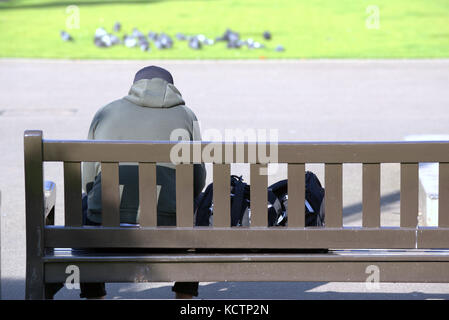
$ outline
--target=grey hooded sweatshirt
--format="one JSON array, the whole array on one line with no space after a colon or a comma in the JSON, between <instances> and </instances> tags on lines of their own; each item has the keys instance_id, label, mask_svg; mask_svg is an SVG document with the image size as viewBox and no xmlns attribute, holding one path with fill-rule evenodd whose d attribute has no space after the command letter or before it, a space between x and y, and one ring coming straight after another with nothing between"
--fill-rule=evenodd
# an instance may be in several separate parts
<instances>
[{"instance_id":1,"label":"grey hooded sweatshirt","mask_svg":"<svg viewBox=\"0 0 449 320\"><path fill-rule=\"evenodd\" d=\"M138 140L169 141L174 130L179 129L176 133L183 133L182 140L201 140L201 137L196 116L185 104L180 93L175 86L160 78L138 80L132 86L128 95L105 106L96 113L92 121L88 135L88 139L95 140ZM175 220L176 204L175 179L175 166L170 163L158 163L156 167L158 198L158 225L173 225ZM119 178L121 198L120 207L121 223L138 223L139 215L138 168L136 164L130 163L120 163ZM88 195L88 208L87 217L94 222L101 222L101 168L99 163L88 162L83 164L83 189ZM202 190L205 183L206 172L203 164L194 165L194 194L195 198ZM180 137L174 137L177 141Z\"/></svg>"}]
</instances>

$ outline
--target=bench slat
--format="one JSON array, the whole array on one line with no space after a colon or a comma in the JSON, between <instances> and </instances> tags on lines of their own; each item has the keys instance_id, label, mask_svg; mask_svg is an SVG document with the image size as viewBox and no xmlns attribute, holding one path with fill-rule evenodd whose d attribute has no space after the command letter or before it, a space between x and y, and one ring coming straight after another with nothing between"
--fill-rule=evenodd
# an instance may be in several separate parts
<instances>
[{"instance_id":1,"label":"bench slat","mask_svg":"<svg viewBox=\"0 0 449 320\"><path fill-rule=\"evenodd\" d=\"M267 175L260 174L261 170L266 170L267 166L259 164L250 164L250 187L251 210L250 227L268 227L268 212L267 189Z\"/></svg>"},{"instance_id":2,"label":"bench slat","mask_svg":"<svg viewBox=\"0 0 449 320\"><path fill-rule=\"evenodd\" d=\"M438 217L438 227L449 227L449 163L439 163L439 185L438 206L439 210Z\"/></svg>"},{"instance_id":3,"label":"bench slat","mask_svg":"<svg viewBox=\"0 0 449 320\"><path fill-rule=\"evenodd\" d=\"M449 143L445 142L359 142L355 143L345 142L312 142L308 143L278 142L278 163L327 163L331 158L333 163L396 163L405 162L409 163L418 162L449 162ZM43 153L44 161L53 161L130 162L172 162L170 152L176 143L147 142L141 141L70 141L44 140L43 147ZM237 163L243 163L246 157L237 157L238 149L243 149L245 155L249 155L249 150L257 150L259 146L255 149L254 143L216 143L216 147L225 150L233 150L232 157L226 152L227 162L231 160ZM208 142L202 142L201 150L213 148ZM190 150L190 160L194 158L192 145L186 147L186 150ZM269 145L261 144L260 148L269 148ZM263 163L256 152L257 162ZM198 156L195 162L201 162Z\"/></svg>"},{"instance_id":4,"label":"bench slat","mask_svg":"<svg viewBox=\"0 0 449 320\"><path fill-rule=\"evenodd\" d=\"M275 257L271 262L260 261L250 255L246 260L243 255L239 261L214 261L205 257L196 261L185 260L183 256L176 256L171 262L148 261L128 261L124 262L110 261L79 261L75 259L67 262L45 263L45 277L48 282L63 283L67 277L65 270L71 264L79 265L80 271L86 282L102 281L107 282L140 282L203 281L207 282L222 281L286 281L319 281L358 282L363 283L369 275L370 268L374 265L381 271L379 282L420 282L424 281L441 283L449 282L449 263L446 259L422 261L418 259L408 261L404 259L379 261L375 255L369 261L334 260L326 261L311 259L285 260ZM413 269L415 272L406 272Z\"/></svg>"},{"instance_id":5,"label":"bench slat","mask_svg":"<svg viewBox=\"0 0 449 320\"><path fill-rule=\"evenodd\" d=\"M139 163L139 224L143 227L153 227L157 225L157 203L158 199L157 195L156 174L156 165L153 163Z\"/></svg>"},{"instance_id":6,"label":"bench slat","mask_svg":"<svg viewBox=\"0 0 449 320\"><path fill-rule=\"evenodd\" d=\"M81 175L81 162L64 162L64 191L65 213L65 226L82 226L82 198Z\"/></svg>"},{"instance_id":7,"label":"bench slat","mask_svg":"<svg viewBox=\"0 0 449 320\"><path fill-rule=\"evenodd\" d=\"M326 163L325 167L325 223L326 227L334 228L338 228L342 226L343 219L342 218L342 164Z\"/></svg>"},{"instance_id":8,"label":"bench slat","mask_svg":"<svg viewBox=\"0 0 449 320\"><path fill-rule=\"evenodd\" d=\"M213 200L214 208L213 219L214 227L230 227L231 223L230 217L231 211L230 190L231 192L230 181L230 172L231 172L229 164L213 164Z\"/></svg>"},{"instance_id":9,"label":"bench slat","mask_svg":"<svg viewBox=\"0 0 449 320\"><path fill-rule=\"evenodd\" d=\"M418 208L419 202L418 198L419 192L419 172L417 163L401 163L400 202L400 227L417 227L418 221Z\"/></svg>"},{"instance_id":10,"label":"bench slat","mask_svg":"<svg viewBox=\"0 0 449 320\"><path fill-rule=\"evenodd\" d=\"M417 229L417 248L424 249L445 249L449 248L449 228L437 227L421 227Z\"/></svg>"},{"instance_id":11,"label":"bench slat","mask_svg":"<svg viewBox=\"0 0 449 320\"><path fill-rule=\"evenodd\" d=\"M193 164L177 164L176 167L176 223L177 227L193 227L193 199L194 195L193 188L194 183L193 178Z\"/></svg>"},{"instance_id":12,"label":"bench slat","mask_svg":"<svg viewBox=\"0 0 449 320\"><path fill-rule=\"evenodd\" d=\"M305 227L305 214L304 216L305 208L305 164L288 164L288 206L287 210L288 214L288 228L297 227Z\"/></svg>"},{"instance_id":13,"label":"bench slat","mask_svg":"<svg viewBox=\"0 0 449 320\"><path fill-rule=\"evenodd\" d=\"M297 228L299 229L280 227L252 228L237 227L221 228L198 227L190 228L158 227L150 228L83 228L51 226L45 228L45 239L46 247L75 248L109 247L126 248L223 248L246 249L250 248L283 249L331 248L336 249L382 249L386 248L395 249L413 249L416 245L416 228L362 228L358 227L350 228ZM449 237L439 237L437 247L449 247ZM448 229L442 234L448 235Z\"/></svg>"},{"instance_id":14,"label":"bench slat","mask_svg":"<svg viewBox=\"0 0 449 320\"><path fill-rule=\"evenodd\" d=\"M380 282L420 282L424 281L441 283L449 282L449 276L448 272L449 264L448 260L426 261L378 261L375 256L369 261L313 261L302 260L296 261L283 261L279 259L270 262L253 260L250 256L246 261L243 256L239 262L231 261L184 261L182 256L177 256L177 261L163 262L152 261L136 262L131 261L121 262L104 262L98 261L92 262L76 261L49 263L45 264L45 277L48 282L63 283L68 275L64 272L69 264L77 264L86 282L100 281L105 282L165 282L180 281L184 282L199 281L209 282L222 281L286 281L317 281L358 282L363 283L369 275L369 267L375 265L381 270ZM417 270L413 272L406 272L409 270Z\"/></svg>"},{"instance_id":15,"label":"bench slat","mask_svg":"<svg viewBox=\"0 0 449 320\"><path fill-rule=\"evenodd\" d=\"M118 163L106 163L102 162L101 165L101 178L102 180L101 184L102 206L102 225L106 227L115 227L120 225L120 200L119 177Z\"/></svg>"},{"instance_id":16,"label":"bench slat","mask_svg":"<svg viewBox=\"0 0 449 320\"><path fill-rule=\"evenodd\" d=\"M363 163L363 212L362 223L363 227L369 227L371 228L380 226L380 163Z\"/></svg>"}]
</instances>

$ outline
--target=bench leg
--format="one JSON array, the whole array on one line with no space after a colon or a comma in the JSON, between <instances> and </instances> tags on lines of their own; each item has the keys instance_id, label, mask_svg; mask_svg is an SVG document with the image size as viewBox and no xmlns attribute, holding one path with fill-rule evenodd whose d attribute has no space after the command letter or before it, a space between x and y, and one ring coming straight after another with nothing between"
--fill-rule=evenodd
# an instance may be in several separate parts
<instances>
[{"instance_id":1,"label":"bench leg","mask_svg":"<svg viewBox=\"0 0 449 320\"><path fill-rule=\"evenodd\" d=\"M25 299L45 299L44 288L44 265L42 259L44 255L44 217L45 215L43 167L42 140L42 131L26 131L24 137L25 173L25 188L26 222L26 282Z\"/></svg>"},{"instance_id":2,"label":"bench leg","mask_svg":"<svg viewBox=\"0 0 449 320\"><path fill-rule=\"evenodd\" d=\"M45 299L45 287L43 273L43 266L41 263L40 266L32 265L27 265L26 280L25 299L30 300L40 300Z\"/></svg>"}]
</instances>

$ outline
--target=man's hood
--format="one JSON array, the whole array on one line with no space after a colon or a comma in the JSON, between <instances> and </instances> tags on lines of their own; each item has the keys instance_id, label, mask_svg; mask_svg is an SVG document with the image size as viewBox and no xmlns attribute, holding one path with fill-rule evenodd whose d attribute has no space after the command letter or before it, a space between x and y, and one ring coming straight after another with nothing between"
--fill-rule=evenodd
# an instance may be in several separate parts
<instances>
[{"instance_id":1,"label":"man's hood","mask_svg":"<svg viewBox=\"0 0 449 320\"><path fill-rule=\"evenodd\" d=\"M178 90L174 85L160 78L155 78L151 79L142 79L134 83L125 99L135 104L143 107L160 108L170 108L176 106L185 104L180 92Z\"/></svg>"}]
</instances>

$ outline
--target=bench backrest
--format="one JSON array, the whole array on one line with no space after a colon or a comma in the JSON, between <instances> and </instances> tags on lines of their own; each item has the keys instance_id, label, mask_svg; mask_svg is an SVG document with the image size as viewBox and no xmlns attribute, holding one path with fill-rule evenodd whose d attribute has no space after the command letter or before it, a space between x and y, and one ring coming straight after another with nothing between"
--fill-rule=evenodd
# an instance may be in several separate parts
<instances>
[{"instance_id":1,"label":"bench backrest","mask_svg":"<svg viewBox=\"0 0 449 320\"><path fill-rule=\"evenodd\" d=\"M449 142L323 143L278 143L277 148L277 163L288 163L289 218L287 227L267 227L267 176L259 173L266 164L265 149L267 144L245 143L225 143L187 142L182 146L191 151L186 163L176 164L176 227L156 227L157 210L156 163L171 162L170 155L175 143L129 141L67 141L43 140L41 131L25 131L25 159L27 242L30 246L38 242L38 250L42 251L46 247L214 248L270 248L274 249L321 248L351 249L362 248L449 248ZM210 227L193 227L193 164L205 160L198 157L198 151L226 152L225 160L213 164L214 200L214 225ZM45 161L64 162L65 226L44 226L43 175L43 165ZM325 163L325 201L326 227L313 228L304 226L304 175L306 163ZM418 227L418 162L439 162L439 211L437 227ZM103 223L101 227L82 227L81 182L81 165L83 161L100 162L102 173L102 215ZM230 227L230 163L249 163L251 188L251 226L247 228ZM342 188L342 163L363 163L363 227L343 227ZM140 225L132 227L120 227L118 166L120 162L138 162L139 172ZM380 223L380 163L400 163L401 168L400 185L400 227L382 227Z\"/></svg>"}]
</instances>

